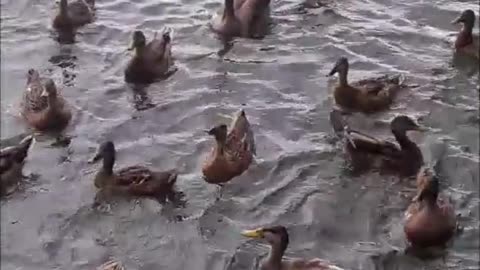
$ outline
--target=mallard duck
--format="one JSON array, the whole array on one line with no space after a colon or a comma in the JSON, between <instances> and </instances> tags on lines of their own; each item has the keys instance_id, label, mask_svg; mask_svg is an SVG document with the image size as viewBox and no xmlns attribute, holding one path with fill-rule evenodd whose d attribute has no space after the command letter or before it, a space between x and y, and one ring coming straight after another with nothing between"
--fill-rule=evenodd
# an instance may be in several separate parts
<instances>
[{"instance_id":1,"label":"mallard duck","mask_svg":"<svg viewBox=\"0 0 480 270\"><path fill-rule=\"evenodd\" d=\"M253 157L256 153L253 133L245 113L242 109L232 122L229 131L225 124L218 125L207 131L208 134L214 136L217 144L212 149L203 166L202 171L206 181L209 183L220 184L228 181L247 170L253 159Z\"/></svg>"},{"instance_id":2,"label":"mallard duck","mask_svg":"<svg viewBox=\"0 0 480 270\"><path fill-rule=\"evenodd\" d=\"M131 45L128 50L135 50L135 53L133 57L129 62L124 73L126 82L131 83L144 83L146 84L151 83L155 80L169 75L170 68L173 64L171 38L171 30L167 28L158 40L156 32L153 40L148 43L146 42L146 38L142 31L134 31Z\"/></svg>"},{"instance_id":3,"label":"mallard duck","mask_svg":"<svg viewBox=\"0 0 480 270\"><path fill-rule=\"evenodd\" d=\"M23 98L21 114L28 123L35 128L42 131L51 130L62 130L67 126L72 116L70 110L66 101L57 91L54 81L51 79L47 79L43 83L38 72L31 68L28 72L27 86Z\"/></svg>"},{"instance_id":4,"label":"mallard duck","mask_svg":"<svg viewBox=\"0 0 480 270\"><path fill-rule=\"evenodd\" d=\"M33 140L33 136L30 135L22 139L18 145L2 148L0 151L0 190L0 194L4 195L9 193L8 189L17 182L22 176L22 170L25 158L27 157L30 146Z\"/></svg>"},{"instance_id":5,"label":"mallard duck","mask_svg":"<svg viewBox=\"0 0 480 270\"><path fill-rule=\"evenodd\" d=\"M68 4L67 0L60 0L60 5L58 14L55 17L53 21L53 27L58 30L63 31L72 31L76 28L92 22L94 18L94 10L95 0L79 0L72 2Z\"/></svg>"},{"instance_id":6,"label":"mallard duck","mask_svg":"<svg viewBox=\"0 0 480 270\"><path fill-rule=\"evenodd\" d=\"M347 57L342 57L337 60L335 65L328 75L328 76L332 76L337 73L339 74L339 83L334 89L334 99L337 104L344 109L368 113L376 112L387 109L391 104L397 92L403 85L404 78L400 75L394 76L385 76L374 78L369 78L349 84L347 79L349 68L349 63Z\"/></svg>"},{"instance_id":7,"label":"mallard duck","mask_svg":"<svg viewBox=\"0 0 480 270\"><path fill-rule=\"evenodd\" d=\"M456 228L456 216L452 205L446 200L439 200L439 179L427 170L423 170L418 174L417 184L419 189L418 194L413 200L406 213L405 218L404 232L408 240L412 246L423 248L445 245L454 235Z\"/></svg>"},{"instance_id":8,"label":"mallard duck","mask_svg":"<svg viewBox=\"0 0 480 270\"><path fill-rule=\"evenodd\" d=\"M121 262L112 260L105 263L98 267L97 266L97 270L126 270L124 266L123 266Z\"/></svg>"},{"instance_id":9,"label":"mallard duck","mask_svg":"<svg viewBox=\"0 0 480 270\"><path fill-rule=\"evenodd\" d=\"M475 12L469 9L464 11L463 11L461 15L452 22L454 24L462 23L463 27L458 34L454 45L456 50L456 51L463 52L467 54L471 55L477 58L480 58L479 54L480 46L480 39L478 35L473 36L472 31L474 27L475 19Z\"/></svg>"},{"instance_id":10,"label":"mallard duck","mask_svg":"<svg viewBox=\"0 0 480 270\"><path fill-rule=\"evenodd\" d=\"M409 117L404 115L396 116L390 123L391 130L399 146L389 141L381 140L352 129L348 125L345 121L341 112L337 110L333 110L330 114L330 120L336 134L346 139L346 149L354 166L363 169L374 167L383 171L394 172L404 176L410 176L415 175L420 167L424 164L422 152L416 144L409 139L406 133L408 131L424 131L427 129L420 126L413 120Z\"/></svg>"},{"instance_id":11,"label":"mallard duck","mask_svg":"<svg viewBox=\"0 0 480 270\"><path fill-rule=\"evenodd\" d=\"M271 0L225 0L222 16L216 16L212 21L211 26L214 31L224 36L231 37L239 36L244 37L253 37L257 35L263 35L268 26L270 10L269 5Z\"/></svg>"},{"instance_id":12,"label":"mallard duck","mask_svg":"<svg viewBox=\"0 0 480 270\"><path fill-rule=\"evenodd\" d=\"M115 161L116 150L112 141L108 141L101 144L97 153L89 163L94 163L103 158L103 165L94 177L94 183L97 188L110 193L116 193L120 195L145 196L149 197L162 198L171 192L178 176L176 170L172 170L160 172L153 171L146 167L139 165L126 167L114 172L113 168Z\"/></svg>"},{"instance_id":13,"label":"mallard duck","mask_svg":"<svg viewBox=\"0 0 480 270\"><path fill-rule=\"evenodd\" d=\"M324 260L317 258L310 260L300 259L288 260L281 260L289 243L289 236L285 227L281 226L273 226L275 227L261 228L253 230L247 230L242 232L243 236L256 239L264 239L272 246L268 257L262 261L260 269L263 270L342 270L342 269Z\"/></svg>"}]
</instances>

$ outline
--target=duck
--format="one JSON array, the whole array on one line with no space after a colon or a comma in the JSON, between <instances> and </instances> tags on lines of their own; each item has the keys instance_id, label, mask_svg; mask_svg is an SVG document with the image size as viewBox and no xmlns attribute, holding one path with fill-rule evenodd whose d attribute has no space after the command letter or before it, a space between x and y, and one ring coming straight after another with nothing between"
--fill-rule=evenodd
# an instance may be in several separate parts
<instances>
[{"instance_id":1,"label":"duck","mask_svg":"<svg viewBox=\"0 0 480 270\"><path fill-rule=\"evenodd\" d=\"M178 174L175 169L164 171L154 171L145 166L139 165L128 166L115 171L113 169L116 153L115 147L113 141L106 141L100 145L96 154L88 163L93 164L103 159L103 165L94 177L94 186L100 190L109 194L124 196L144 197L163 198L173 191L173 187L177 179Z\"/></svg>"},{"instance_id":2,"label":"duck","mask_svg":"<svg viewBox=\"0 0 480 270\"><path fill-rule=\"evenodd\" d=\"M214 32L226 37L250 37L263 36L268 26L270 13L270 0L225 0L223 11L221 16L216 16L211 23L211 27Z\"/></svg>"},{"instance_id":3,"label":"duck","mask_svg":"<svg viewBox=\"0 0 480 270\"><path fill-rule=\"evenodd\" d=\"M346 151L349 155L355 169L369 169L373 168L378 169L382 172L393 173L407 177L414 176L424 164L423 154L418 146L408 138L407 131L417 131L424 132L428 128L418 125L411 117L404 115L398 115L391 121L390 126L392 132L398 144L386 140L382 140L350 128L343 117L343 113L338 110L332 110L330 114L330 121L335 132L340 138L344 138Z\"/></svg>"},{"instance_id":4,"label":"duck","mask_svg":"<svg viewBox=\"0 0 480 270\"><path fill-rule=\"evenodd\" d=\"M121 262L115 260L111 260L103 264L98 267L97 266L97 270L126 270L126 269Z\"/></svg>"},{"instance_id":5,"label":"duck","mask_svg":"<svg viewBox=\"0 0 480 270\"><path fill-rule=\"evenodd\" d=\"M270 244L271 248L268 257L261 262L260 270L342 270L343 269L328 262L328 261L317 258L309 260L305 259L300 259L286 260L282 258L289 243L289 236L287 230L284 226L271 226L273 227L268 227L242 231L241 234L246 237L256 239L265 239Z\"/></svg>"},{"instance_id":6,"label":"duck","mask_svg":"<svg viewBox=\"0 0 480 270\"><path fill-rule=\"evenodd\" d=\"M477 35L473 35L472 32L475 22L475 14L473 10L468 9L463 11L459 17L452 21L452 24L457 24L461 23L464 25L457 35L454 45L455 50L477 58L478 59L480 58L479 54L480 46L480 41L479 43L480 37Z\"/></svg>"},{"instance_id":7,"label":"duck","mask_svg":"<svg viewBox=\"0 0 480 270\"><path fill-rule=\"evenodd\" d=\"M61 31L73 31L77 28L92 22L94 19L94 12L95 0L79 0L69 3L65 0L60 0L59 10L52 23L54 29Z\"/></svg>"},{"instance_id":8,"label":"duck","mask_svg":"<svg viewBox=\"0 0 480 270\"><path fill-rule=\"evenodd\" d=\"M22 139L19 143L13 146L5 147L0 150L0 192L1 195L5 195L11 192L10 188L20 180L22 176L22 169L29 150L33 140L33 135L28 135Z\"/></svg>"},{"instance_id":9,"label":"duck","mask_svg":"<svg viewBox=\"0 0 480 270\"><path fill-rule=\"evenodd\" d=\"M457 228L457 222L454 208L448 200L439 200L439 179L428 170L420 170L417 181L418 192L412 201L405 214L404 232L409 243L413 247L426 248L444 246L454 235Z\"/></svg>"},{"instance_id":10,"label":"duck","mask_svg":"<svg viewBox=\"0 0 480 270\"><path fill-rule=\"evenodd\" d=\"M157 38L157 33L155 33L153 40L147 43L146 38L143 32L139 30L134 31L131 44L128 50L134 50L134 55L128 63L124 73L125 81L128 83L132 83L149 84L160 78L168 76L170 73L170 68L174 63L171 50L172 50L171 37L171 29L165 28L160 38Z\"/></svg>"},{"instance_id":11,"label":"duck","mask_svg":"<svg viewBox=\"0 0 480 270\"><path fill-rule=\"evenodd\" d=\"M366 113L374 113L388 109L393 102L394 98L398 92L398 90L404 87L403 83L404 79L403 75L385 76L364 79L350 84L347 79L349 68L349 63L347 57L340 57L336 62L333 68L327 76L330 77L337 73L339 74L338 85L335 86L333 95L335 101L342 109Z\"/></svg>"},{"instance_id":12,"label":"duck","mask_svg":"<svg viewBox=\"0 0 480 270\"><path fill-rule=\"evenodd\" d=\"M253 132L247 118L244 110L240 110L235 116L229 128L224 124L220 124L215 126L206 132L215 138L215 145L205 159L202 169L205 181L212 184L221 184L227 182L246 171L252 162L254 154L256 156L256 151Z\"/></svg>"},{"instance_id":13,"label":"duck","mask_svg":"<svg viewBox=\"0 0 480 270\"><path fill-rule=\"evenodd\" d=\"M23 97L21 114L28 124L37 130L44 131L63 130L69 123L72 117L71 111L67 102L57 90L55 83L52 79L42 79L36 69L29 69L27 76L27 85Z\"/></svg>"}]
</instances>

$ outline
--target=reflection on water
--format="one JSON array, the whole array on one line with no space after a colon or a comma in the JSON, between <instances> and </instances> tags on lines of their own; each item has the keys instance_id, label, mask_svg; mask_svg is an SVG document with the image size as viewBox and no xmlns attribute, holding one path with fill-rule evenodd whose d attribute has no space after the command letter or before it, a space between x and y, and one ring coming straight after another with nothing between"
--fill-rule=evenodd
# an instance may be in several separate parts
<instances>
[{"instance_id":1,"label":"reflection on water","mask_svg":"<svg viewBox=\"0 0 480 270\"><path fill-rule=\"evenodd\" d=\"M302 2L290 0L271 1L271 25L269 33L262 39L237 39L222 41L209 27L210 18L221 8L221 1L97 1L96 21L79 29L71 43L61 45L48 29L57 7L50 1L2 1L2 28L1 119L2 147L19 134L31 132L15 114L25 86L25 73L30 68L38 68L44 76L53 78L74 110L74 116L64 135L72 140L55 148L56 136L38 136L26 162L24 174L28 176L19 189L1 202L2 269L92 269L111 259L118 259L129 269L209 269L253 269L268 252L267 246L243 238L239 233L243 229L279 224L287 227L291 238L287 253L288 257L324 258L348 269L402 270L431 269L479 269L479 167L478 64L462 55L453 55L450 40L459 29L449 23L465 8L478 9L477 1L310 1ZM443 194L454 202L463 229L440 259L422 260L404 253L403 214L415 192L414 181L370 173L357 175L350 172L342 152L342 144L335 140L328 118L332 105L331 88L335 82L324 77L341 55L351 59L351 80L396 73L406 74L407 84L419 86L401 93L390 111L369 116L355 114L348 116L351 122L375 137L392 138L388 122L397 114L409 114L431 130L413 138L421 147L426 161L434 166L441 178ZM97 194L92 179L97 168L87 163L99 142L112 139L118 146L117 168L140 163L157 170L176 168L181 171L176 184L176 195L161 203L148 199L116 199L92 208ZM205 184L201 175L202 160L214 142L202 131L221 122L229 122L229 115L240 108L246 109L255 134L258 157L246 173L222 187ZM152 33L166 26L174 28L173 51L175 70L168 77L147 86L129 85L124 82L124 69L131 55L124 53L134 28Z\"/></svg>"}]
</instances>

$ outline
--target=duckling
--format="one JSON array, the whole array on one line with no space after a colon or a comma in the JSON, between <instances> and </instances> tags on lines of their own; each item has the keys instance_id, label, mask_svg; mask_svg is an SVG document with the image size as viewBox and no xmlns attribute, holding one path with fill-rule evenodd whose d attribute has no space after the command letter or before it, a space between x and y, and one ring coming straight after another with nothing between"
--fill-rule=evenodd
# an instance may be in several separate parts
<instances>
[{"instance_id":1,"label":"duckling","mask_svg":"<svg viewBox=\"0 0 480 270\"><path fill-rule=\"evenodd\" d=\"M347 77L349 69L349 63L347 57L342 57L337 60L335 65L328 75L328 76L332 76L337 73L339 74L339 83L334 90L334 98L336 103L341 107L345 109L367 113L372 113L387 109L392 103L395 96L399 89L403 87L404 78L400 75L396 76L384 76L376 78L369 78L356 82L351 85L348 82Z\"/></svg>"},{"instance_id":2,"label":"duckling","mask_svg":"<svg viewBox=\"0 0 480 270\"><path fill-rule=\"evenodd\" d=\"M479 58L480 42L479 43L480 37L477 35L473 36L472 31L474 26L475 20L475 15L474 11L468 9L463 11L461 15L452 22L454 24L462 23L463 27L458 34L454 45L456 52L463 52L474 57Z\"/></svg>"},{"instance_id":3,"label":"duckling","mask_svg":"<svg viewBox=\"0 0 480 270\"><path fill-rule=\"evenodd\" d=\"M282 258L289 242L289 236L285 227L281 226L273 226L275 227L261 228L253 230L247 230L242 232L243 236L256 239L264 239L272 246L268 257L262 261L260 269L263 270L344 270L324 260L317 258L310 260L300 259L288 260L282 260Z\"/></svg>"},{"instance_id":4,"label":"duckling","mask_svg":"<svg viewBox=\"0 0 480 270\"><path fill-rule=\"evenodd\" d=\"M256 152L253 132L247 119L245 112L242 110L237 114L230 127L230 132L225 124L218 125L207 131L208 134L214 136L217 144L212 149L203 166L202 171L206 182L216 184L220 184L228 181L244 172L250 165Z\"/></svg>"},{"instance_id":5,"label":"duckling","mask_svg":"<svg viewBox=\"0 0 480 270\"><path fill-rule=\"evenodd\" d=\"M409 117L404 115L396 116L390 123L391 130L399 146L391 142L378 139L350 128L345 121L341 112L337 110L333 110L330 114L330 120L336 134L346 139L346 150L349 155L354 166L358 169L367 169L373 167L382 171L398 173L403 176L413 176L424 163L422 152L417 145L408 138L407 131L419 131L424 132L426 128L420 126Z\"/></svg>"},{"instance_id":6,"label":"duckling","mask_svg":"<svg viewBox=\"0 0 480 270\"><path fill-rule=\"evenodd\" d=\"M58 14L55 17L52 24L54 28L60 31L72 31L79 27L92 22L94 18L94 10L95 0L78 0L69 4L68 4L67 0L60 0L60 6Z\"/></svg>"},{"instance_id":7,"label":"duckling","mask_svg":"<svg viewBox=\"0 0 480 270\"><path fill-rule=\"evenodd\" d=\"M97 270L126 270L122 263L118 261L113 261L113 260L105 263L98 267Z\"/></svg>"},{"instance_id":8,"label":"duckling","mask_svg":"<svg viewBox=\"0 0 480 270\"><path fill-rule=\"evenodd\" d=\"M143 196L161 198L170 193L176 181L178 175L176 170L172 170L160 172L153 171L146 167L139 165L126 167L114 172L113 168L115 161L116 150L113 141L106 141L100 145L97 153L89 163L94 163L103 158L103 165L95 176L94 181L95 187L108 193L116 193L120 195Z\"/></svg>"},{"instance_id":9,"label":"duckling","mask_svg":"<svg viewBox=\"0 0 480 270\"><path fill-rule=\"evenodd\" d=\"M159 40L156 33L153 40L148 43L146 42L146 38L142 31L134 31L131 45L128 50L135 50L135 53L133 57L129 62L124 73L126 82L131 83L137 83L146 84L154 82L155 80L170 75L169 70L173 63L171 39L171 33L170 29L166 29Z\"/></svg>"},{"instance_id":10,"label":"duckling","mask_svg":"<svg viewBox=\"0 0 480 270\"><path fill-rule=\"evenodd\" d=\"M419 189L418 195L413 199L413 203L409 207L405 216L404 232L410 244L415 247L425 248L445 245L453 236L456 230L456 216L452 206L447 200L438 200L439 192L439 180L431 173L427 171L423 171L419 173L420 178L417 182Z\"/></svg>"},{"instance_id":11,"label":"duckling","mask_svg":"<svg viewBox=\"0 0 480 270\"><path fill-rule=\"evenodd\" d=\"M33 140L33 136L29 135L21 140L19 144L14 146L6 147L0 150L0 195L6 195L11 191L7 190L14 185L22 176L22 170L24 163L24 161L28 155L28 151Z\"/></svg>"},{"instance_id":12,"label":"duckling","mask_svg":"<svg viewBox=\"0 0 480 270\"><path fill-rule=\"evenodd\" d=\"M258 35L263 35L268 25L269 21L270 7L269 9L270 0L225 0L225 3L222 16L218 16L214 18L211 24L212 30L223 36L230 37L234 37L238 36L243 37L254 37Z\"/></svg>"},{"instance_id":13,"label":"duckling","mask_svg":"<svg viewBox=\"0 0 480 270\"><path fill-rule=\"evenodd\" d=\"M34 69L30 69L28 72L27 86L23 98L21 114L28 124L40 131L61 130L67 126L72 116L70 109L66 101L57 91L54 81L51 79L46 79L44 83L42 81L38 72Z\"/></svg>"}]
</instances>

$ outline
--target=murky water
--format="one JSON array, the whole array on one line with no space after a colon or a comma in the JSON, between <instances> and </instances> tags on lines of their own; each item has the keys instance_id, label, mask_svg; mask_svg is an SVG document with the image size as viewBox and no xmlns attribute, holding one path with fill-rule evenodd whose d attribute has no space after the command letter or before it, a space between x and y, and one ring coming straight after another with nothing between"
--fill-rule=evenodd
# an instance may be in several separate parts
<instances>
[{"instance_id":1,"label":"murky water","mask_svg":"<svg viewBox=\"0 0 480 270\"><path fill-rule=\"evenodd\" d=\"M236 39L232 48L226 48L208 28L209 19L221 6L221 1L131 1L117 0L97 1L97 21L83 28L74 45L59 45L52 38L49 25L56 8L54 1L1 0L1 137L8 138L28 131L16 115L28 68L38 68L43 75L54 77L74 110L73 120L66 133L73 138L68 148L51 147L52 138L39 138L31 150L24 173L33 174L16 193L1 202L1 269L92 269L109 258L121 259L129 269L209 270L230 269L254 269L255 261L268 252L268 246L244 239L238 233L242 229L271 224L282 224L288 227L291 237L288 256L322 257L348 269L479 269L479 153L478 69L473 61L452 56L449 42L458 28L448 23L466 8L479 9L477 1L361 0L331 1L328 7L309 9L298 1L288 0L272 1L273 29L263 40ZM353 177L346 174L340 145L332 143L328 113L332 106L331 89L334 81L325 77L338 57L348 56L351 63L351 80L387 73L402 72L417 88L403 92L390 112L370 116L354 115L354 125L384 137L389 136L387 123L396 114L410 114L432 130L414 139L421 145L427 161L439 159L444 191L454 202L464 230L455 240L443 259L424 261L401 254L405 244L401 220L413 192L413 181L381 177L375 174ZM118 165L144 163L159 169L179 168L177 189L185 194L185 205L160 204L149 200L112 202L110 211L101 212L90 208L96 192L92 180L96 166L87 164L97 145L108 138L114 140L118 149ZM200 169L204 155L213 143L203 130L229 118L238 108L244 108L254 128L258 157L250 170L222 188L206 184L201 177ZM178 71L167 80L153 84L143 93L135 94L123 83L123 70L130 56L126 51L133 30L140 27L149 37L166 25L175 29L173 50Z\"/></svg>"}]
</instances>

